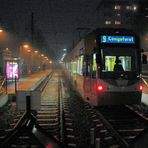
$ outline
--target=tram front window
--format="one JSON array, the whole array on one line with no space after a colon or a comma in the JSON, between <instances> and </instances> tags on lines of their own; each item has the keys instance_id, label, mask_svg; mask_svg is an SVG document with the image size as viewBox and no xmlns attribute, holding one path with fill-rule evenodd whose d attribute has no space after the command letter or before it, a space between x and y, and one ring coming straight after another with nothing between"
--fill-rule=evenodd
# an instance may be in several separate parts
<instances>
[{"instance_id":1,"label":"tram front window","mask_svg":"<svg viewBox=\"0 0 148 148\"><path fill-rule=\"evenodd\" d=\"M105 56L105 63L103 69L103 71L107 72L111 72L116 71L115 68L116 65L118 65L122 67L122 70L120 68L119 71L123 71L123 70L126 71L131 71L132 70L131 63L131 57L129 56Z\"/></svg>"},{"instance_id":2,"label":"tram front window","mask_svg":"<svg viewBox=\"0 0 148 148\"><path fill-rule=\"evenodd\" d=\"M139 75L138 70L139 72L138 65L138 61L136 55L136 51L132 49L128 50L126 48L126 53L124 49L118 49L120 50L114 49L111 50L107 49L103 49L102 56L102 72L101 76L104 78L113 78L118 75L124 74L125 76L125 78L132 78L130 79L137 77Z\"/></svg>"}]
</instances>

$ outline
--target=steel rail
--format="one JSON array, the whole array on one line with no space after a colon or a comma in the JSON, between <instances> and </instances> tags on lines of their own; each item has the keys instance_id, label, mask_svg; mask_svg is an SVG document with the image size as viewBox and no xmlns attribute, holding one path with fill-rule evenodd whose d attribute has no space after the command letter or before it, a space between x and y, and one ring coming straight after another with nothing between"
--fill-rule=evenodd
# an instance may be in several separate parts
<instances>
[{"instance_id":1,"label":"steel rail","mask_svg":"<svg viewBox=\"0 0 148 148\"><path fill-rule=\"evenodd\" d=\"M112 126L105 118L99 111L96 112L100 118L106 126L108 129L109 130L110 130L112 134L120 144L123 148L129 148L130 146L129 145L118 133Z\"/></svg>"}]
</instances>

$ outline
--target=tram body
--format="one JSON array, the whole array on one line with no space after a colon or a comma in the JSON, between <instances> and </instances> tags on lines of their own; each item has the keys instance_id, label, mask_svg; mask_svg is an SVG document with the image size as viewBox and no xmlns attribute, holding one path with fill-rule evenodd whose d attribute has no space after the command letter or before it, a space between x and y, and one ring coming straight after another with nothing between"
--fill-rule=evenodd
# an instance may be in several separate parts
<instances>
[{"instance_id":1,"label":"tram body","mask_svg":"<svg viewBox=\"0 0 148 148\"><path fill-rule=\"evenodd\" d=\"M69 56L68 54L69 60L67 60L66 65L71 80L75 88L80 94L84 100L95 106L110 105L135 104L139 104L141 101L142 90L141 71L141 53L139 45L139 40L137 36L127 30L123 29L97 29L88 35L78 43L78 44L73 50ZM120 62L120 64L123 68L123 70L114 70L114 66L117 60L117 57Z\"/></svg>"}]
</instances>

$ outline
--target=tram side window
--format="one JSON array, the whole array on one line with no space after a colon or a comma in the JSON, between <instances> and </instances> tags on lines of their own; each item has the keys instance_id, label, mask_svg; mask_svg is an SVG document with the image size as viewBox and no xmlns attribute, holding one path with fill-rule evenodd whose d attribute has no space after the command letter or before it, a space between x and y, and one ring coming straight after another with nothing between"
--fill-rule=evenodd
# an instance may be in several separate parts
<instances>
[{"instance_id":1,"label":"tram side window","mask_svg":"<svg viewBox=\"0 0 148 148\"><path fill-rule=\"evenodd\" d=\"M85 57L81 56L77 59L77 74L82 75L83 75L83 58Z\"/></svg>"},{"instance_id":2,"label":"tram side window","mask_svg":"<svg viewBox=\"0 0 148 148\"><path fill-rule=\"evenodd\" d=\"M83 75L86 76L90 76L91 74L91 66L90 62L91 64L90 60L90 56L86 55L85 56L85 57L83 61Z\"/></svg>"},{"instance_id":3,"label":"tram side window","mask_svg":"<svg viewBox=\"0 0 148 148\"><path fill-rule=\"evenodd\" d=\"M92 71L91 69L92 73L91 77L92 75L92 78L96 78L96 73L97 67L96 58L96 54L95 52L92 56Z\"/></svg>"}]
</instances>

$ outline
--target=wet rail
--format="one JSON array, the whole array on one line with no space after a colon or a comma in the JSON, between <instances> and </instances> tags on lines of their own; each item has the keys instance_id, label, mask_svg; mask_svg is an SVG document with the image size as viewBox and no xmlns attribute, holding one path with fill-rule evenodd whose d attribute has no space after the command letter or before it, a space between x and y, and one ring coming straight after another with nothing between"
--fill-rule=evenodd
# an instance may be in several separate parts
<instances>
[{"instance_id":1,"label":"wet rail","mask_svg":"<svg viewBox=\"0 0 148 148\"><path fill-rule=\"evenodd\" d=\"M148 119L134 111L134 109L132 110L127 106L117 106L111 107L100 107L96 112L101 120L102 120L104 124L111 133L112 134L114 138L116 138L119 143L120 143L121 147L129 147L133 146L134 139L142 132L146 129L148 128Z\"/></svg>"}]
</instances>

